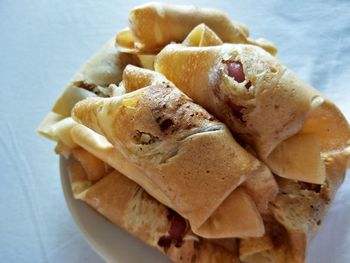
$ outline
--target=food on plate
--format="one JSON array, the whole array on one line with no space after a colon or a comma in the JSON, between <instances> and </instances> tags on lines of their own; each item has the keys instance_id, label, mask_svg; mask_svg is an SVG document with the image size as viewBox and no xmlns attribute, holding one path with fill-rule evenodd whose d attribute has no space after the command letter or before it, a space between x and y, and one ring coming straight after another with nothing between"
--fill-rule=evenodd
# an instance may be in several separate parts
<instances>
[{"instance_id":1,"label":"food on plate","mask_svg":"<svg viewBox=\"0 0 350 263\"><path fill-rule=\"evenodd\" d=\"M274 45L264 40L251 40L246 26L231 20L219 10L154 3L150 3L134 8L129 15L129 28L123 30L110 40L77 72L38 129L40 134L57 142L55 151L68 159L67 166L73 196L86 203L113 223L162 252L174 262L305 263L309 241L314 237L343 181L350 159L350 128L346 119L332 102L306 83L274 57L277 51Z\"/></svg>"}]
</instances>

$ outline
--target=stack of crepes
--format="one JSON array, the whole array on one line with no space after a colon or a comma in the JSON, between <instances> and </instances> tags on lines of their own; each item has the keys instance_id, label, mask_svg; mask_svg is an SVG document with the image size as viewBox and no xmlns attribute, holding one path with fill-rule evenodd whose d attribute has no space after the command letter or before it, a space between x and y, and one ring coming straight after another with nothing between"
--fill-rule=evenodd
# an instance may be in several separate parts
<instances>
[{"instance_id":1,"label":"stack of crepes","mask_svg":"<svg viewBox=\"0 0 350 263\"><path fill-rule=\"evenodd\" d=\"M164 253L174 262L207 262L288 263L305 262L308 243L318 229L337 190L343 181L350 157L350 128L345 118L334 104L300 79L274 57L277 49L266 40L250 40L247 28L242 24L232 21L222 12L211 9L150 3L133 9L129 17L130 27L120 32L101 49L78 71L38 130L43 135L57 142L56 152L68 158L68 169L74 196L84 201L114 223Z\"/></svg>"}]
</instances>

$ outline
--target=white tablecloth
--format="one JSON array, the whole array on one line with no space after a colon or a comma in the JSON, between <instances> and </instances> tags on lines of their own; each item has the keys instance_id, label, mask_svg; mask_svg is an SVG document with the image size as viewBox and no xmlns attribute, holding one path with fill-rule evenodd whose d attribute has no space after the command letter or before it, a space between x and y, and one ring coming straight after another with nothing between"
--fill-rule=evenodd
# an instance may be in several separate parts
<instances>
[{"instance_id":1,"label":"white tablecloth","mask_svg":"<svg viewBox=\"0 0 350 263\"><path fill-rule=\"evenodd\" d=\"M58 159L53 152L53 144L35 134L34 130L50 108L66 83L78 67L108 39L119 30L127 25L127 13L132 7L145 1L114 1L24 0L20 1L0 0L0 174L0 262L71 262L103 262L84 240L70 216L64 200L59 178ZM234 19L244 22L249 26L253 37L264 37L274 42L279 48L279 58L304 79L323 92L336 102L350 119L350 1L346 0L330 1L285 1L281 0L265 1L213 1L197 0L190 3L197 5L224 9ZM348 179L342 187L330 212L321 229L321 236L311 244L311 250L318 250L319 256L313 263L350 263L350 253L344 253L350 246L350 183ZM172 2L189 4L180 0Z\"/></svg>"}]
</instances>

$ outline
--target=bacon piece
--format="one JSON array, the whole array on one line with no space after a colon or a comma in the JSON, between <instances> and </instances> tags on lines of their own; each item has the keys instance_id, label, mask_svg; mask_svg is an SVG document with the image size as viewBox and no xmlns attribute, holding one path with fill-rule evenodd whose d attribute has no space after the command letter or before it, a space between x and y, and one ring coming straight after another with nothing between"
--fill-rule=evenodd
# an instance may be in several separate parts
<instances>
[{"instance_id":1,"label":"bacon piece","mask_svg":"<svg viewBox=\"0 0 350 263\"><path fill-rule=\"evenodd\" d=\"M233 77L236 81L240 83L244 81L245 79L245 75L243 71L243 67L241 63L242 62L236 62L226 61L228 62L223 62L226 64L228 72L228 76Z\"/></svg>"},{"instance_id":2,"label":"bacon piece","mask_svg":"<svg viewBox=\"0 0 350 263\"><path fill-rule=\"evenodd\" d=\"M172 243L173 244L178 247L181 246L182 240L184 235L187 231L188 229L188 225L185 219L173 210L169 209L169 213L168 218L171 223L170 230L169 228L168 235L163 236L159 239L158 244L160 247L164 247L166 249L170 247Z\"/></svg>"},{"instance_id":3,"label":"bacon piece","mask_svg":"<svg viewBox=\"0 0 350 263\"><path fill-rule=\"evenodd\" d=\"M229 76L233 78L239 83L241 83L245 81L246 80L245 75L243 70L243 66L241 62L237 61L222 61L222 63L226 64L228 75ZM245 86L248 90L251 86L251 83L250 80Z\"/></svg>"},{"instance_id":4,"label":"bacon piece","mask_svg":"<svg viewBox=\"0 0 350 263\"><path fill-rule=\"evenodd\" d=\"M187 228L187 224L184 218L182 217L177 213L171 210L170 209L169 215L171 222L171 227L169 231L169 233L170 237L174 240L181 241L184 233L186 232Z\"/></svg>"}]
</instances>

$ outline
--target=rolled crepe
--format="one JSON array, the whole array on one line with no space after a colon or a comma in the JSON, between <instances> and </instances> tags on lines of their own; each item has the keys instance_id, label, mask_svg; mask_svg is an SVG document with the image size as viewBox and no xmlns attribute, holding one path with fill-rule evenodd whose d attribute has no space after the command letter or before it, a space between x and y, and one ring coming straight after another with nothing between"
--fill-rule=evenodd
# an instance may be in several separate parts
<instances>
[{"instance_id":1,"label":"rolled crepe","mask_svg":"<svg viewBox=\"0 0 350 263\"><path fill-rule=\"evenodd\" d=\"M170 210L150 196L138 185L120 173L116 171L111 172L102 176L96 183L90 181L86 175L82 164L88 161L83 158L76 159L73 154L69 159L68 164L68 170L74 196L90 205L109 220L151 246L159 250L166 255L174 262L218 262L238 262L237 250L232 251L217 243L202 239L192 233L187 226L187 222L177 214ZM87 156L88 153L80 148L81 151L86 153L82 156Z\"/></svg>"},{"instance_id":2,"label":"rolled crepe","mask_svg":"<svg viewBox=\"0 0 350 263\"><path fill-rule=\"evenodd\" d=\"M136 174L124 173L130 178L138 183L149 193L165 205L173 209L190 221L191 226L194 232L205 237L235 237L244 235L251 236L259 236L263 234L262 222L255 206L243 189L235 198L229 198L230 202L223 201L247 178L262 171L267 168L237 144L225 126L216 120L202 108L194 103L186 96L173 86L165 83L153 85L119 97L108 99L90 99L82 101L74 107L72 114L75 120L104 135L127 159L144 172L141 176ZM220 224L221 219L225 223L230 215L221 213L226 209L217 210L221 204L230 206L239 199L243 201L241 205L248 215L246 223L251 226L239 229L234 225ZM220 220L210 217L217 216Z\"/></svg>"},{"instance_id":3,"label":"rolled crepe","mask_svg":"<svg viewBox=\"0 0 350 263\"><path fill-rule=\"evenodd\" d=\"M50 113L45 118L39 126L37 132L50 139L58 141L52 132L52 125L65 118L70 116L71 110L77 102L88 97L94 97L97 95L91 90L106 87L113 83L120 83L122 76L122 72L127 64L133 64L138 65L138 61L133 56L119 52L114 45L115 40L112 38L85 63L78 71L66 87L61 95L55 103Z\"/></svg>"},{"instance_id":4,"label":"rolled crepe","mask_svg":"<svg viewBox=\"0 0 350 263\"><path fill-rule=\"evenodd\" d=\"M273 200L278 191L277 185L270 171L266 166L261 171L261 172L247 179L243 184L243 185L253 199L260 213L266 213L267 211L269 201ZM157 72L149 70L143 69L128 64L123 73L123 84L126 91L127 92L133 91L153 84L155 84L174 85L166 79L163 75Z\"/></svg>"},{"instance_id":5,"label":"rolled crepe","mask_svg":"<svg viewBox=\"0 0 350 263\"><path fill-rule=\"evenodd\" d=\"M204 23L214 31L219 36L222 41L232 43L247 43L261 46L274 55L277 51L274 45L262 39L255 41L248 39L249 32L246 27L239 23L230 20L227 15L220 11L215 9L201 8L190 6L179 6L160 3L148 3L133 9L129 15L130 30L126 29L120 32L117 36L116 40L118 45L123 52L140 53L149 53L156 54L166 45L172 42L182 42L193 28L202 23Z\"/></svg>"},{"instance_id":6,"label":"rolled crepe","mask_svg":"<svg viewBox=\"0 0 350 263\"><path fill-rule=\"evenodd\" d=\"M317 91L302 81L276 59L260 48L255 46L226 44L213 47L185 47L181 45L172 44L163 49L157 56L155 64L155 70L161 73L183 91L196 102L203 106L217 117L226 123L229 127L239 138L253 147L260 157L265 159L279 143L301 130L309 113L324 101Z\"/></svg>"},{"instance_id":7,"label":"rolled crepe","mask_svg":"<svg viewBox=\"0 0 350 263\"><path fill-rule=\"evenodd\" d=\"M82 125L77 125L71 131L73 140L79 145L116 169L126 174L133 174L135 177L142 173L137 167L131 164L128 164L128 160L118 151L102 136L96 133L90 129ZM200 233L206 232L208 235L208 231L218 231L213 224L213 220L220 221L226 221L226 227L228 227L231 232L235 229L236 233L242 233L246 231L245 236L248 231L252 231L251 224L254 219L245 205L246 203L251 204L251 202L245 191L239 190L241 191L236 191L227 198L228 200L217 209L205 225L201 227ZM235 214L239 214L239 217L234 217L227 211L235 211ZM142 185L153 184L150 182L146 182L144 179L141 183ZM268 205L261 200L259 204L264 203L264 207ZM264 197L264 192L260 194ZM261 183L257 182L257 186ZM226 229L218 229L223 231Z\"/></svg>"}]
</instances>

